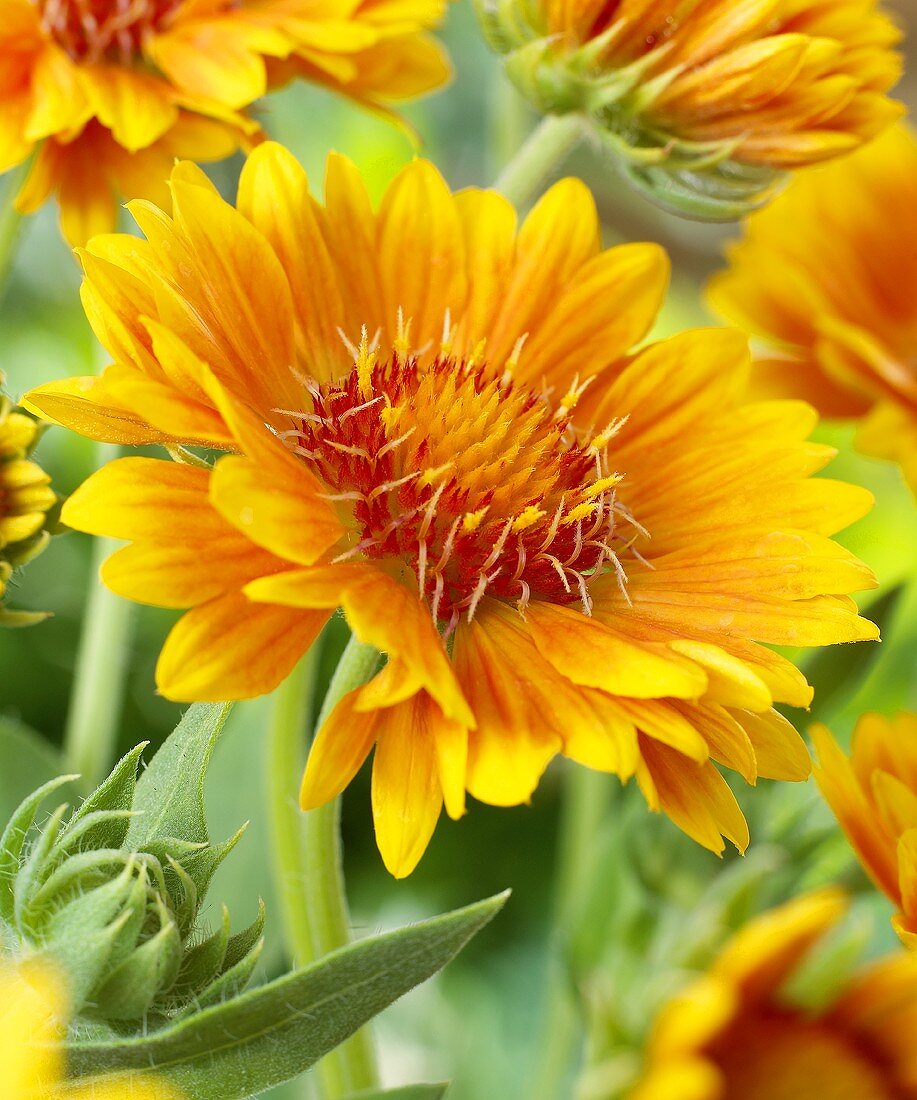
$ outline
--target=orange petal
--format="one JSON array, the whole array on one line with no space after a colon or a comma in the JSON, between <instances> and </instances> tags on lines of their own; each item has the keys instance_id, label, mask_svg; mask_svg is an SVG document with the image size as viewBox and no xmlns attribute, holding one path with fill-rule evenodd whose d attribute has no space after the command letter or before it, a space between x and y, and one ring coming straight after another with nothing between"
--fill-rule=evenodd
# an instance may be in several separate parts
<instances>
[{"instance_id":1,"label":"orange petal","mask_svg":"<svg viewBox=\"0 0 917 1100\"><path fill-rule=\"evenodd\" d=\"M271 692L287 676L321 631L328 617L328 612L310 612L275 606L253 603L239 592L221 596L200 605L183 616L168 635L157 664L156 677L158 688L167 698L184 702L200 701L219 702L251 698Z\"/></svg>"}]
</instances>

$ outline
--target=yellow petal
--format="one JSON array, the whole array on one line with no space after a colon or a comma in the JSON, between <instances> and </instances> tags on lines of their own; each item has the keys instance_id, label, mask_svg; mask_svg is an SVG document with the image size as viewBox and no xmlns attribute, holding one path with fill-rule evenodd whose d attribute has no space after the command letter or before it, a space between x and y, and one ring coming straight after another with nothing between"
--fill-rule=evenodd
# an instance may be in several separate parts
<instances>
[{"instance_id":1,"label":"yellow petal","mask_svg":"<svg viewBox=\"0 0 917 1100\"><path fill-rule=\"evenodd\" d=\"M380 712L372 778L372 804L377 843L386 867L395 878L404 878L413 871L427 847L441 812L443 795L440 784L434 733L429 708L436 705L420 693L410 701Z\"/></svg>"},{"instance_id":2,"label":"yellow petal","mask_svg":"<svg viewBox=\"0 0 917 1100\"><path fill-rule=\"evenodd\" d=\"M535 601L528 606L526 613L532 636L542 655L561 673L576 683L600 689L610 694L639 698L656 698L666 696L693 698L700 696L707 686L707 678L694 662L680 659L662 646L653 647L634 644L597 621L571 609Z\"/></svg>"},{"instance_id":3,"label":"yellow petal","mask_svg":"<svg viewBox=\"0 0 917 1100\"><path fill-rule=\"evenodd\" d=\"M229 593L202 604L183 616L169 634L156 665L156 682L162 694L171 699L183 702L203 701L218 702L252 698L272 691L290 672L318 635L328 618L327 612L313 612L253 603L240 593Z\"/></svg>"}]
</instances>

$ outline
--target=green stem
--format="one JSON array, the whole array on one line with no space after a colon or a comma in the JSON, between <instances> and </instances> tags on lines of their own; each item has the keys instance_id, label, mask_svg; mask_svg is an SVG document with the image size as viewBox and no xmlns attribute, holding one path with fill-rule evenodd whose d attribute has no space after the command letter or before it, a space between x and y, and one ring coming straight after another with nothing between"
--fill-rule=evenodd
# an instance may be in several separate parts
<instances>
[{"instance_id":1,"label":"green stem","mask_svg":"<svg viewBox=\"0 0 917 1100\"><path fill-rule=\"evenodd\" d=\"M301 876L306 911L303 944L310 954L301 961L315 960L351 942L351 927L343 871L340 832L340 798L306 813L303 822L303 860ZM371 1033L368 1028L363 1028L322 1060L316 1068L323 1100L336 1100L356 1091L378 1087L379 1079ZM350 691L367 682L378 666L379 654L375 648L361 643L352 635L332 677L317 723L319 729L340 700Z\"/></svg>"},{"instance_id":2,"label":"green stem","mask_svg":"<svg viewBox=\"0 0 917 1100\"><path fill-rule=\"evenodd\" d=\"M566 158L583 137L584 127L582 118L575 114L545 116L500 174L494 185L495 189L501 192L516 206L523 206L531 199L548 177Z\"/></svg>"},{"instance_id":3,"label":"green stem","mask_svg":"<svg viewBox=\"0 0 917 1100\"><path fill-rule=\"evenodd\" d=\"M500 65L494 68L494 82L489 99L487 122L487 130L489 161L489 176L494 178L508 164L523 145L532 128L533 113L526 100L507 77Z\"/></svg>"},{"instance_id":4,"label":"green stem","mask_svg":"<svg viewBox=\"0 0 917 1100\"><path fill-rule=\"evenodd\" d=\"M298 787L304 764L308 735L314 715L314 700L321 649L319 638L313 645L298 666L275 693L268 733L267 780L269 824L274 875L285 941L290 958L297 966L313 958L304 883L304 864L303 817L298 806Z\"/></svg>"},{"instance_id":5,"label":"green stem","mask_svg":"<svg viewBox=\"0 0 917 1100\"><path fill-rule=\"evenodd\" d=\"M113 539L95 538L93 546L91 586L85 607L74 680L64 739L64 752L67 769L81 775L83 786L90 790L103 779L115 760L118 734L126 688L126 681L133 636L133 605L107 589L99 579L99 571L104 560L121 545ZM117 456L117 448L107 445L98 445L98 465Z\"/></svg>"},{"instance_id":6,"label":"green stem","mask_svg":"<svg viewBox=\"0 0 917 1100\"><path fill-rule=\"evenodd\" d=\"M591 876L596 850L596 838L603 821L607 819L614 781L612 777L568 762L562 788L554 909L553 945L549 960L541 1038L529 1100L566 1100L572 1093L572 1081L583 1047L583 1028L572 979L570 962L580 918L582 902Z\"/></svg>"}]
</instances>

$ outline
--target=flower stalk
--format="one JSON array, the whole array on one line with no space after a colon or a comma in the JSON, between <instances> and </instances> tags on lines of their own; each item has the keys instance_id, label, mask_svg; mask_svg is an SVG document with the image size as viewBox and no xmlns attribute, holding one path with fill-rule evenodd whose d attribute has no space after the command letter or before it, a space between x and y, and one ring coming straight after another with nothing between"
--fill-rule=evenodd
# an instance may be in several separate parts
<instances>
[{"instance_id":1,"label":"flower stalk","mask_svg":"<svg viewBox=\"0 0 917 1100\"><path fill-rule=\"evenodd\" d=\"M548 966L541 1039L530 1094L532 1100L560 1100L569 1095L574 1065L581 1050L583 1031L576 1003L570 965L583 899L588 896L588 885L597 848L597 836L607 816L613 793L614 776L570 764L565 770L562 789L554 904L553 949Z\"/></svg>"},{"instance_id":2,"label":"flower stalk","mask_svg":"<svg viewBox=\"0 0 917 1100\"><path fill-rule=\"evenodd\" d=\"M545 116L498 176L493 187L517 206L525 205L538 191L553 171L562 163L583 138L585 131L584 119L575 114Z\"/></svg>"},{"instance_id":3,"label":"flower stalk","mask_svg":"<svg viewBox=\"0 0 917 1100\"><path fill-rule=\"evenodd\" d=\"M290 942L301 966L310 963L351 942L351 927L343 869L340 830L341 798L301 815L298 823L291 820L289 792L282 796L286 812L276 806L279 787L274 786L273 810L275 826L285 833L283 862L285 922L296 923ZM366 1026L325 1057L316 1068L321 1100L336 1100L358 1090L373 1088L379 1084L375 1053L370 1031ZM275 765L293 766L306 724L315 684L316 667L309 668L307 655L305 666L280 689L273 738L280 746L272 762L272 778ZM351 637L332 676L316 725L318 730L343 696L365 683L377 669L379 651ZM286 788L290 774L300 775L302 766L282 777L276 772L276 782Z\"/></svg>"},{"instance_id":4,"label":"flower stalk","mask_svg":"<svg viewBox=\"0 0 917 1100\"><path fill-rule=\"evenodd\" d=\"M85 609L74 678L74 683L64 740L65 766L82 777L84 789L92 789L106 774L115 756L119 724L126 690L126 681L134 627L134 608L131 603L110 591L98 577L103 562L121 545L116 539L96 538L93 545L90 589ZM97 450L97 467L116 456L117 448L102 443Z\"/></svg>"}]
</instances>

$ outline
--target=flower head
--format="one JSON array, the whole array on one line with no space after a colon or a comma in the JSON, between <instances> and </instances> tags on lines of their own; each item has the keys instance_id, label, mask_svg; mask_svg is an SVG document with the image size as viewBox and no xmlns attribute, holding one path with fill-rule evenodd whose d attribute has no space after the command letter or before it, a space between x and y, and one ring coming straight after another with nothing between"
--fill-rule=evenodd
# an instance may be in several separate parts
<instances>
[{"instance_id":1,"label":"flower head","mask_svg":"<svg viewBox=\"0 0 917 1100\"><path fill-rule=\"evenodd\" d=\"M614 0L610 3L506 0L477 0L482 23L491 42L506 58L507 73L540 110L551 113L581 112L592 120L594 131L615 154L629 179L662 205L689 216L717 219L737 218L772 195L782 172L851 151L886 127L903 109L885 96L900 76L900 59L893 49L901 34L874 0L652 0Z\"/></svg>"},{"instance_id":2,"label":"flower head","mask_svg":"<svg viewBox=\"0 0 917 1100\"><path fill-rule=\"evenodd\" d=\"M828 416L861 419L858 444L866 453L898 461L913 489L917 492L917 277L912 260L917 246L917 138L902 125L845 160L799 176L769 209L749 219L744 240L729 249L730 268L715 278L709 291L715 309L765 341L773 357L757 365L758 386L768 393L805 398Z\"/></svg>"},{"instance_id":3,"label":"flower head","mask_svg":"<svg viewBox=\"0 0 917 1100\"><path fill-rule=\"evenodd\" d=\"M825 1100L908 1100L916 1096L911 1025L917 1006L917 958L903 953L872 963L834 990L816 1006L798 1004L791 987L845 911L844 899L834 891L822 891L793 901L752 920L731 939L706 973L663 1007L649 1038L645 1075L630 1100L801 1100L816 1093Z\"/></svg>"},{"instance_id":4,"label":"flower head","mask_svg":"<svg viewBox=\"0 0 917 1100\"><path fill-rule=\"evenodd\" d=\"M40 426L32 416L14 408L8 399L0 392L0 601L14 569L42 551L50 538L48 531L48 513L57 503L57 497L50 485L50 478L30 456L40 434ZM0 625L25 625L45 616L5 610L0 604Z\"/></svg>"},{"instance_id":5,"label":"flower head","mask_svg":"<svg viewBox=\"0 0 917 1100\"><path fill-rule=\"evenodd\" d=\"M61 1043L66 1033L68 1010L65 986L59 974L37 958L16 964L6 961L0 964L0 1062L3 1066L5 1100L41 1100L52 1095L63 1100L181 1100L178 1091L164 1082L135 1076L96 1077L90 1085L69 1084L65 1078Z\"/></svg>"},{"instance_id":6,"label":"flower head","mask_svg":"<svg viewBox=\"0 0 917 1100\"><path fill-rule=\"evenodd\" d=\"M917 947L917 714L902 712L891 720L874 713L862 716L856 725L849 759L825 727L818 726L812 731L820 760L814 776L869 876L899 909L892 922L899 936L908 947Z\"/></svg>"},{"instance_id":7,"label":"flower head","mask_svg":"<svg viewBox=\"0 0 917 1100\"><path fill-rule=\"evenodd\" d=\"M52 194L59 196L63 233L73 245L114 228L119 194L167 203L167 175L176 158L218 160L261 139L260 127L244 110L271 87L300 76L329 86L376 109L436 87L448 77L448 63L439 45L425 33L442 18L444 0L423 0L409 9L368 3L351 4L345 12L333 4L308 0L0 0L0 173L36 155L16 203L25 214L38 208Z\"/></svg>"},{"instance_id":8,"label":"flower head","mask_svg":"<svg viewBox=\"0 0 917 1100\"><path fill-rule=\"evenodd\" d=\"M243 171L236 210L189 164L173 172L174 219L145 203L131 206L148 239L102 237L85 254L84 303L95 330L117 360L102 376L51 383L29 394L31 407L92 437L131 443L201 444L233 451L210 468L136 457L109 464L78 490L65 511L69 525L132 540L104 568L106 583L130 599L189 610L170 634L157 667L160 690L179 700L240 698L272 690L290 670L338 606L358 637L389 656L372 682L346 696L317 736L303 784L304 806L320 804L344 788L375 744L374 805L380 847L394 874L410 872L429 840L443 803L454 818L463 813L466 793L499 806L526 802L555 753L638 780L648 800L710 849L748 842L745 822L714 760L744 774L802 780L810 770L806 748L772 703L808 704L812 692L794 665L759 643L814 645L876 637L847 594L874 584L871 572L829 537L870 507L869 493L810 475L833 453L806 440L816 416L800 402L745 403L748 348L738 332L701 329L639 350L665 294L669 264L658 246L636 243L602 251L595 205L582 183L565 179L546 194L518 229L514 209L496 193L472 190L453 195L431 164L417 160L398 176L375 212L354 166L340 157L330 158L324 206L311 196L300 166L281 147L267 143L252 154Z\"/></svg>"}]
</instances>

